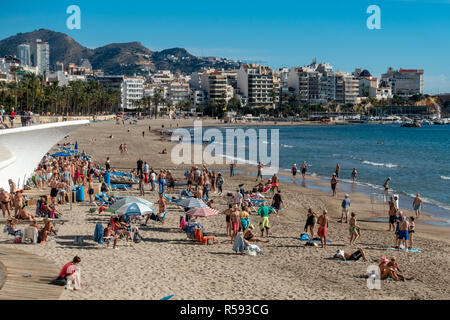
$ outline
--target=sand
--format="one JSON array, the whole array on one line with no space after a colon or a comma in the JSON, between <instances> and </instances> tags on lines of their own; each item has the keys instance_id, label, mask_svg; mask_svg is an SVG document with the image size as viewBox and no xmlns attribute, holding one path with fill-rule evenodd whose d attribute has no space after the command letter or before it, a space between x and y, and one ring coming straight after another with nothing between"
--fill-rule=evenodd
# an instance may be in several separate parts
<instances>
[{"instance_id":1,"label":"sand","mask_svg":"<svg viewBox=\"0 0 450 320\"><path fill-rule=\"evenodd\" d=\"M120 300L139 299L157 300L173 294L175 299L196 299L257 300L274 299L287 300L309 299L449 299L450 277L449 269L450 253L450 229L420 223L416 224L415 247L420 248L422 253L399 252L386 249L393 244L394 235L387 231L387 223L359 222L362 235L355 248L349 246L348 225L338 223L342 193L336 199L322 191L304 188L290 183L280 183L286 209L277 216L270 217L272 227L269 243L258 243L265 254L261 256L235 255L231 249L230 238L226 236L224 215L199 220L208 233L216 237L217 243L209 247L190 241L179 228L179 218L183 211L170 204L165 225L151 221L147 227L140 227L144 240L136 245L119 240L119 250L107 249L93 242L95 223L108 221L108 215L89 214L89 204L74 204L72 212L67 205L59 207L69 222L61 226L55 241L36 245L14 245L4 232L0 237L0 247L15 247L49 258L60 267L78 254L81 258L83 290L77 292L65 291L60 298L64 300L81 299L116 299ZM172 145L156 131L163 122L166 128L191 125L193 121L147 120L135 125L117 125L113 122L94 123L72 134L66 141L78 141L81 150L93 155L94 159L103 165L107 156L111 157L112 168L134 168L139 156L155 169L174 169L178 179L183 181L183 166L175 166L170 161L170 155L157 154L164 148L171 150ZM329 248L308 247L298 240L306 220L306 211L310 207L318 211L327 209L330 214ZM416 278L410 282L382 281L381 290L368 290L365 277L367 268L378 261L382 255L395 256L406 275ZM358 213L358 218L365 221L385 215L386 209L380 206L373 212L368 198L360 194L351 194L352 210ZM341 262L330 259L338 248L354 253L356 247L362 247L373 262ZM254 185L255 178L247 175L237 175L232 178L225 172L225 191L234 191L238 184ZM226 206L228 199L211 193L217 207L222 211ZM74 246L73 241L78 234L85 237L85 247ZM120 155L118 146L122 143L128 144L129 155ZM156 203L157 193L148 193L144 198ZM258 215L251 215L251 222L257 227L259 220ZM115 194L138 196L138 190ZM208 125L219 125L218 121L209 120ZM256 170L248 167L237 167L241 170ZM154 131L149 133L149 124ZM142 131L146 131L144 139Z\"/></svg>"}]
</instances>

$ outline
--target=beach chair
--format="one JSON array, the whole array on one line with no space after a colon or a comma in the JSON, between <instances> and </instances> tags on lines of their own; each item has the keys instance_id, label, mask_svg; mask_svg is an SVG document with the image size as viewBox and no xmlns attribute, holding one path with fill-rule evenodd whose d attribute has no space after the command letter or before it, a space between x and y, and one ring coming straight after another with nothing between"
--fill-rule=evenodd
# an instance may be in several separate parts
<instances>
[{"instance_id":1,"label":"beach chair","mask_svg":"<svg viewBox=\"0 0 450 320\"><path fill-rule=\"evenodd\" d=\"M36 228L34 227L28 227L26 228L25 228L23 236L23 242L25 242L28 240L32 240L30 241L34 244L38 243L38 232Z\"/></svg>"},{"instance_id":2,"label":"beach chair","mask_svg":"<svg viewBox=\"0 0 450 320\"><path fill-rule=\"evenodd\" d=\"M200 243L204 244L205 245L213 245L215 242L215 237L211 236L204 236L202 230L203 229L195 228L194 231L195 240Z\"/></svg>"},{"instance_id":3,"label":"beach chair","mask_svg":"<svg viewBox=\"0 0 450 320\"><path fill-rule=\"evenodd\" d=\"M167 212L166 210L161 218L157 216L154 212L150 217L150 221L151 220L158 222L164 223L167 213Z\"/></svg>"}]
</instances>

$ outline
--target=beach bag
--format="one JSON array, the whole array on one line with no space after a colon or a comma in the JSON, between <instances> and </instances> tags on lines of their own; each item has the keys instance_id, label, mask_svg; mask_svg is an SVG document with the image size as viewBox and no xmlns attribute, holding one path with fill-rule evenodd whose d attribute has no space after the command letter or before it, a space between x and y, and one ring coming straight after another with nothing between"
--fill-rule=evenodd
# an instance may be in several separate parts
<instances>
[{"instance_id":1,"label":"beach bag","mask_svg":"<svg viewBox=\"0 0 450 320\"><path fill-rule=\"evenodd\" d=\"M310 236L309 238L308 234L304 233L302 234L301 235L299 240L304 241L306 241L310 240Z\"/></svg>"},{"instance_id":2,"label":"beach bag","mask_svg":"<svg viewBox=\"0 0 450 320\"><path fill-rule=\"evenodd\" d=\"M142 238L138 232L136 231L134 234L133 238L133 242L136 243L140 243L142 240Z\"/></svg>"},{"instance_id":3,"label":"beach bag","mask_svg":"<svg viewBox=\"0 0 450 320\"><path fill-rule=\"evenodd\" d=\"M308 241L305 245L306 246L312 246L317 247L318 245L318 244L312 241Z\"/></svg>"},{"instance_id":4,"label":"beach bag","mask_svg":"<svg viewBox=\"0 0 450 320\"><path fill-rule=\"evenodd\" d=\"M186 222L185 218L181 216L180 219L180 228L184 230L186 227Z\"/></svg>"},{"instance_id":5,"label":"beach bag","mask_svg":"<svg viewBox=\"0 0 450 320\"><path fill-rule=\"evenodd\" d=\"M14 240L14 244L18 244L22 243L22 237L16 237Z\"/></svg>"}]
</instances>

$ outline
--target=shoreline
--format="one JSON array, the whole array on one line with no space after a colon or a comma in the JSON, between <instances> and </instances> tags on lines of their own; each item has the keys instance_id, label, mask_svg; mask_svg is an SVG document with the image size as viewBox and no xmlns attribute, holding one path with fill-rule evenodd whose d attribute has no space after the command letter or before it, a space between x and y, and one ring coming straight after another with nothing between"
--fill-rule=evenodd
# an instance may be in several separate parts
<instances>
[{"instance_id":1,"label":"shoreline","mask_svg":"<svg viewBox=\"0 0 450 320\"><path fill-rule=\"evenodd\" d=\"M139 226L143 239L141 243L126 243L124 239L119 241L118 250L108 249L93 242L92 237L96 223L108 223L109 216L90 212L88 203L74 203L72 212L68 205L58 207L68 222L61 226L54 241L36 245L15 245L5 233L0 236L0 247L17 248L51 259L59 268L76 255L82 258L82 290L75 292L64 290L61 300L157 300L173 294L175 300L238 300L242 299L261 300L371 300L450 299L450 276L446 269L450 256L449 233L438 227L417 223L414 247L421 249L421 253L388 250L393 243L393 232L387 232L387 224L369 221L374 215L364 195L352 194L352 210L358 213L358 221L362 234L355 246L364 248L372 263L363 261L344 263L331 259L338 248L352 254L356 247L349 245L348 225L336 222L340 216L341 191L335 199L325 192L280 181L285 208L278 216L270 216L271 232L268 243L258 243L265 255L255 257L233 254L229 238L225 232L225 217L221 215L199 219L206 232L215 237L216 243L211 246L196 244L179 229L180 216L185 212L173 204L169 204L165 225L151 221L148 226ZM110 122L94 123L72 134L59 143L78 141L80 149L93 157L94 162L103 165L107 156L111 157L111 168L133 168L139 156L155 168L173 169L177 181L185 182L183 172L191 166L171 164L170 155L158 154L164 148L170 149L174 146L157 132L149 132L148 125L154 129L164 123L167 127L171 122L161 121L145 121L135 126L119 126ZM368 267L384 256L396 256L402 269L417 280L406 283L383 281L381 290L368 290L364 276ZM332 242L325 248L305 246L298 238L303 231L307 211L310 206L318 213L327 208L330 218L329 238ZM235 191L238 184L244 183L247 190L256 184L255 177L249 174L256 168L249 167L250 173L229 178L227 165L210 167L225 174L224 194ZM210 196L220 213L226 208L230 198L210 192ZM159 193L150 191L147 184L145 200L155 203ZM140 191L134 190L113 192L119 196L138 196ZM83 236L85 244L81 247L73 244L74 236ZM118 145L127 142L129 154L120 154ZM258 228L259 217L253 212L250 218L253 225ZM175 193L169 193L169 197L178 197L184 186L178 186ZM311 177L307 177L307 186L315 181ZM264 281L261 281L261 270L265 270ZM270 200L273 196L268 192L265 197ZM245 166L239 165L236 170L243 170ZM282 179L289 179L289 172Z\"/></svg>"},{"instance_id":2,"label":"shoreline","mask_svg":"<svg viewBox=\"0 0 450 320\"><path fill-rule=\"evenodd\" d=\"M424 199L424 204L432 211L427 213L422 210L421 216L426 216L430 218L425 221L430 224L440 227L445 227L450 228L450 211L445 204L436 204L432 198L431 201ZM383 187L374 185L369 182L364 182L358 181L354 184L345 179L339 179L340 185L344 185L348 193L352 193L356 192L365 195L368 199L368 203L371 203L371 198L372 194L380 195L385 193L380 191ZM401 195L400 200L400 209L415 217L415 214L410 206L405 205L405 201L411 203L414 197L403 191L391 190L389 194L397 194ZM317 178L317 182L314 187L322 190L325 188L330 188L326 177L318 173L313 172L306 175L310 178ZM227 127L231 124L225 124L211 124L203 125L203 127ZM291 170L288 168L279 167L279 175L289 176L286 172ZM258 124L253 125L257 127L265 126L270 127L277 127L277 124ZM161 130L157 132L170 136L172 132L171 130L165 131ZM255 164L244 163L238 165L248 166L252 168L256 168ZM184 126L178 128L191 129L194 127L192 126ZM236 124L232 127L245 127L243 124ZM168 138L167 140L174 144L178 143ZM244 171L253 172L249 168ZM321 126L322 124L314 124L314 126ZM296 126L289 124L284 124L290 126ZM327 124L322 125L327 127ZM355 125L350 123L348 125ZM270 178L268 175L266 178Z\"/></svg>"}]
</instances>

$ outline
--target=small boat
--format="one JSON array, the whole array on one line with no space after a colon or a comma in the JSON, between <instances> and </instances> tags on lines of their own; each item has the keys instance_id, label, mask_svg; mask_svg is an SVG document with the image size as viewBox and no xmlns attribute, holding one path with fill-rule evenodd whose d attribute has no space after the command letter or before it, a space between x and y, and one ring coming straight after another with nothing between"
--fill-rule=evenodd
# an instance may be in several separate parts
<instances>
[{"instance_id":1,"label":"small boat","mask_svg":"<svg viewBox=\"0 0 450 320\"><path fill-rule=\"evenodd\" d=\"M419 127L419 128L423 126L419 123L415 122L411 123L406 123L401 126L402 127Z\"/></svg>"}]
</instances>

